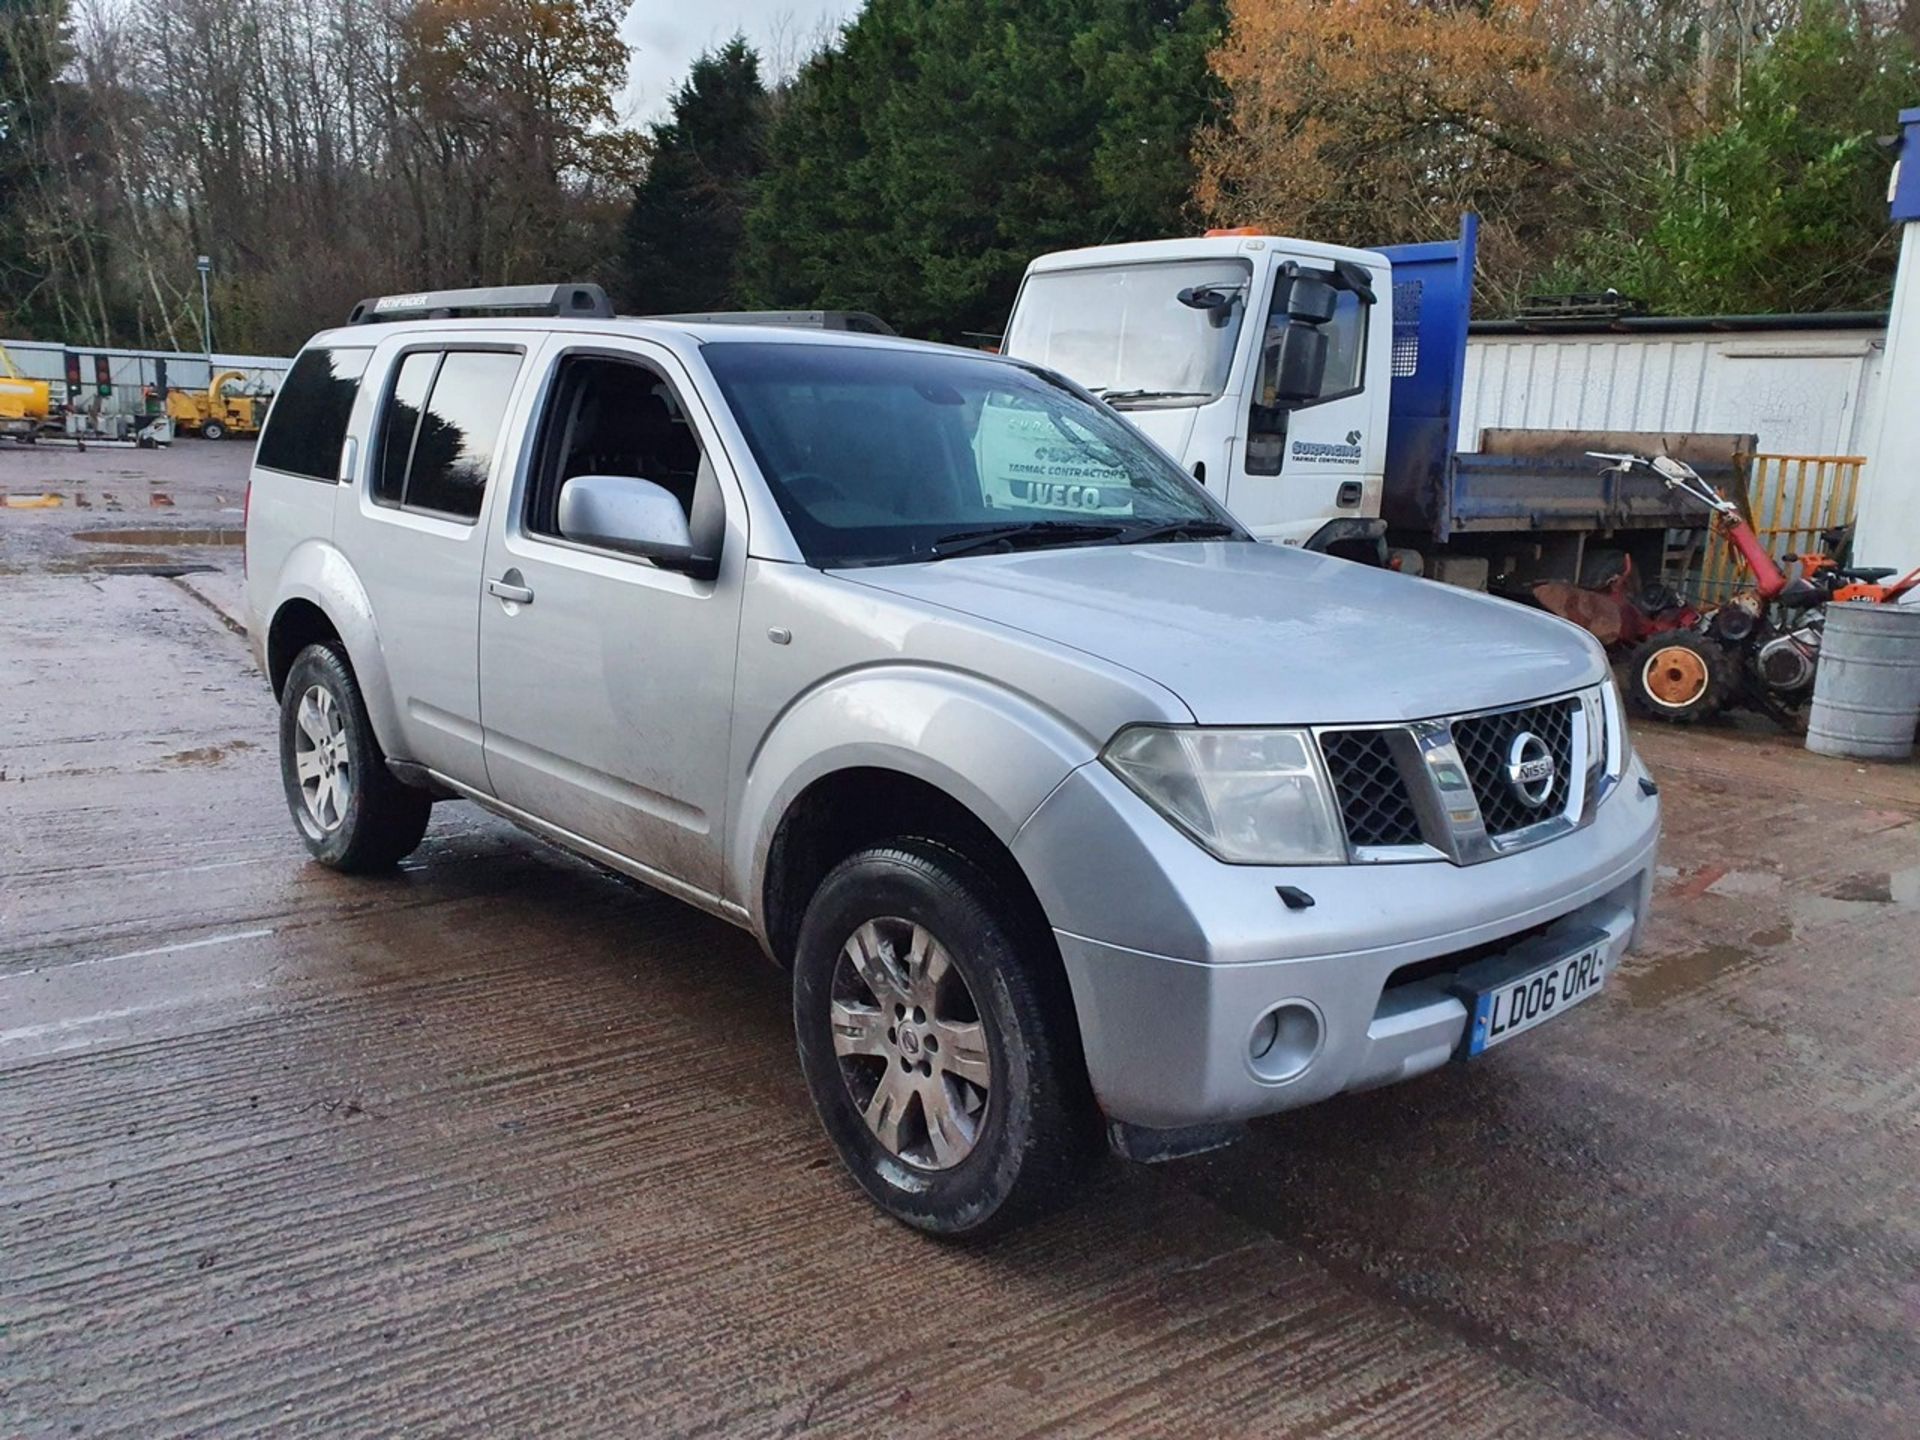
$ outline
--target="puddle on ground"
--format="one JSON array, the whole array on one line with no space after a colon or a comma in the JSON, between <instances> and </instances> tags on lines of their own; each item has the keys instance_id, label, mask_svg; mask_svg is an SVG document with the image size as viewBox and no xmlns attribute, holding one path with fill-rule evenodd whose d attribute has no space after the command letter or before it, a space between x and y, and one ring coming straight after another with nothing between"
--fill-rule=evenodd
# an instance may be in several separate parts
<instances>
[{"instance_id":1,"label":"puddle on ground","mask_svg":"<svg viewBox=\"0 0 1920 1440\"><path fill-rule=\"evenodd\" d=\"M1891 870L1859 872L1836 881L1819 894L1787 895L1788 908L1797 926L1827 923L1856 923L1888 906L1897 912L1920 912L1920 865Z\"/></svg>"},{"instance_id":2,"label":"puddle on ground","mask_svg":"<svg viewBox=\"0 0 1920 1440\"><path fill-rule=\"evenodd\" d=\"M163 758L171 762L186 765L217 765L232 754L257 748L256 743L245 739L235 739L222 744L199 747L172 753Z\"/></svg>"},{"instance_id":3,"label":"puddle on ground","mask_svg":"<svg viewBox=\"0 0 1920 1440\"><path fill-rule=\"evenodd\" d=\"M1746 946L1731 944L1715 944L1692 951L1658 958L1635 969L1621 971L1618 980L1627 998L1636 1005L1658 1006L1702 989L1724 977L1750 969L1761 963L1763 958Z\"/></svg>"},{"instance_id":4,"label":"puddle on ground","mask_svg":"<svg viewBox=\"0 0 1920 1440\"><path fill-rule=\"evenodd\" d=\"M1920 907L1920 865L1895 870L1861 872L1846 877L1832 885L1824 894L1832 900L1866 904Z\"/></svg>"},{"instance_id":5,"label":"puddle on ground","mask_svg":"<svg viewBox=\"0 0 1920 1440\"><path fill-rule=\"evenodd\" d=\"M245 531L238 527L222 527L216 528L156 527L152 528L100 529L76 532L75 538L92 543L119 545L172 547L177 546L210 545L236 546L244 543Z\"/></svg>"}]
</instances>

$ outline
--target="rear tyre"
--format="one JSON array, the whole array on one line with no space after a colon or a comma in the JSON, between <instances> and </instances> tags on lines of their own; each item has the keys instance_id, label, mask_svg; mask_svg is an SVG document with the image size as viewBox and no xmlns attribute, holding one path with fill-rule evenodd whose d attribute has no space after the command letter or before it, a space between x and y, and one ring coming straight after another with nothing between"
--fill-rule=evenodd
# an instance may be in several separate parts
<instances>
[{"instance_id":1,"label":"rear tyre","mask_svg":"<svg viewBox=\"0 0 1920 1440\"><path fill-rule=\"evenodd\" d=\"M209 440L219 440L224 438L227 432L226 426L218 420L209 420L202 425L199 432L202 437Z\"/></svg>"},{"instance_id":2,"label":"rear tyre","mask_svg":"<svg viewBox=\"0 0 1920 1440\"><path fill-rule=\"evenodd\" d=\"M297 829L314 857L334 869L353 874L391 867L419 846L430 816L432 797L397 780L388 769L372 728L357 682L341 651L331 646L314 643L297 655L283 688L280 730L280 757L284 791Z\"/></svg>"},{"instance_id":3,"label":"rear tyre","mask_svg":"<svg viewBox=\"0 0 1920 1440\"><path fill-rule=\"evenodd\" d=\"M1076 1193L1098 1154L1098 1127L1065 984L1041 959L1044 935L1032 935L984 872L956 853L924 840L906 839L856 853L830 872L811 901L801 927L794 964L794 1013L800 1062L820 1119L847 1168L878 1207L910 1226L943 1238L975 1238L1008 1228L1064 1203Z\"/></svg>"},{"instance_id":4,"label":"rear tyre","mask_svg":"<svg viewBox=\"0 0 1920 1440\"><path fill-rule=\"evenodd\" d=\"M1651 637L1634 650L1629 662L1628 699L1638 713L1673 723L1694 723L1713 717L1725 709L1733 691L1736 676L1735 661L1721 645L1703 635L1688 631L1673 631Z\"/></svg>"}]
</instances>

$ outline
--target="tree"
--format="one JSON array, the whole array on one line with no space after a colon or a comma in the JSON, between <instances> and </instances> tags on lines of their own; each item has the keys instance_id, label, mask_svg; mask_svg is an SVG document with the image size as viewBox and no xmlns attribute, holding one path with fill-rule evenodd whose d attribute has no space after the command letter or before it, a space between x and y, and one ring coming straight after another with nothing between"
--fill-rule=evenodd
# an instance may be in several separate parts
<instances>
[{"instance_id":1,"label":"tree","mask_svg":"<svg viewBox=\"0 0 1920 1440\"><path fill-rule=\"evenodd\" d=\"M1000 331L1025 264L1044 249L1164 235L1183 225L1191 181L1186 141L1212 96L1204 56L1218 35L1220 11L1208 0L875 0L804 70L770 130L768 167L749 221L741 280L761 304L872 309L906 332L946 338Z\"/></svg>"},{"instance_id":2,"label":"tree","mask_svg":"<svg viewBox=\"0 0 1920 1440\"><path fill-rule=\"evenodd\" d=\"M625 220L623 292L625 307L640 313L668 313L725 309L737 301L734 273L755 181L764 165L767 94L760 78L758 56L743 38L737 35L718 51L701 55L671 101L671 119L653 128L650 163Z\"/></svg>"},{"instance_id":3,"label":"tree","mask_svg":"<svg viewBox=\"0 0 1920 1440\"><path fill-rule=\"evenodd\" d=\"M72 54L66 0L0 0L0 326L30 330L38 323L57 321L64 300L83 300L64 268L71 249L87 239L69 224L60 141L73 95L61 76ZM91 321L91 304L82 304Z\"/></svg>"},{"instance_id":4,"label":"tree","mask_svg":"<svg viewBox=\"0 0 1920 1440\"><path fill-rule=\"evenodd\" d=\"M420 171L439 201L438 214L451 221L448 245L433 258L460 279L478 283L551 277L551 266L568 254L569 192L604 181L631 184L638 172L639 148L632 133L616 128L612 95L624 81L628 52L617 31L626 7L618 0L419 0L402 21L400 76L410 120L425 143L429 164Z\"/></svg>"},{"instance_id":5,"label":"tree","mask_svg":"<svg viewBox=\"0 0 1920 1440\"><path fill-rule=\"evenodd\" d=\"M1557 45L1549 13L1535 0L1410 4L1403 0L1236 0L1228 36L1212 56L1213 69L1231 97L1225 116L1199 136L1197 202L1215 224L1254 224L1319 240L1366 245L1442 238L1457 231L1461 211L1475 209L1482 217L1483 287L1507 297L1589 209L1578 183L1596 161L1587 140L1600 129L1592 92Z\"/></svg>"},{"instance_id":6,"label":"tree","mask_svg":"<svg viewBox=\"0 0 1920 1440\"><path fill-rule=\"evenodd\" d=\"M1645 214L1623 216L1588 236L1559 278L1567 287L1611 285L1670 313L1789 312L1884 305L1889 297L1897 243L1886 213L1887 158L1875 142L1899 110L1920 95L1920 65L1904 38L1879 34L1826 4L1811 4L1800 19L1759 51L1724 122L1688 144L1673 171L1641 177L1648 199Z\"/></svg>"}]
</instances>

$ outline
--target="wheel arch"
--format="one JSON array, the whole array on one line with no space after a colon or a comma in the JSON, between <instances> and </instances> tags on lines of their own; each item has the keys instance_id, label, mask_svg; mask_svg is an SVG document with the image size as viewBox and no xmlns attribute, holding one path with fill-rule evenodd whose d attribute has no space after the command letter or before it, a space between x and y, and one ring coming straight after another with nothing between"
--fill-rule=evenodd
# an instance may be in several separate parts
<instances>
[{"instance_id":1,"label":"wheel arch","mask_svg":"<svg viewBox=\"0 0 1920 1440\"><path fill-rule=\"evenodd\" d=\"M1008 844L970 808L938 785L901 770L864 764L833 771L809 783L785 809L773 831L762 869L757 909L763 941L778 964L788 966L808 902L826 875L847 856L891 840L919 838L954 852L988 875L1013 907L1019 923L1052 951L1051 931L1038 896Z\"/></svg>"},{"instance_id":2,"label":"wheel arch","mask_svg":"<svg viewBox=\"0 0 1920 1440\"><path fill-rule=\"evenodd\" d=\"M287 674L299 652L311 643L337 643L343 650L359 686L378 742L388 758L406 759L400 740L404 734L382 661L382 651L370 601L346 557L328 543L311 539L292 550L283 566L263 650L269 681L276 699L281 697Z\"/></svg>"},{"instance_id":3,"label":"wheel arch","mask_svg":"<svg viewBox=\"0 0 1920 1440\"><path fill-rule=\"evenodd\" d=\"M794 859L794 831L781 832L830 797L856 821L890 798L914 819L952 821L954 834L978 841L1018 870L1010 850L1017 831L1067 775L1097 754L1099 744L1055 712L982 677L927 666L888 664L836 677L789 704L754 747L730 810L729 891L747 908L753 929L776 960L785 963L793 919L776 904L770 918L767 898L790 891L791 873L769 874Z\"/></svg>"}]
</instances>

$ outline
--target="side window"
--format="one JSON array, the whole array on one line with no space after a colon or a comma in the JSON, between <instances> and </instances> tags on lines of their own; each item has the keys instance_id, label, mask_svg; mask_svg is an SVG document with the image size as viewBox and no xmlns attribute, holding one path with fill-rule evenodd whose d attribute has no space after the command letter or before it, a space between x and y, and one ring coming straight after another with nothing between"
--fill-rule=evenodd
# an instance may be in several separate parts
<instances>
[{"instance_id":1,"label":"side window","mask_svg":"<svg viewBox=\"0 0 1920 1440\"><path fill-rule=\"evenodd\" d=\"M1325 341L1326 363L1316 399L1286 402L1278 396L1278 368L1283 338L1289 327L1305 323L1288 314L1289 287L1283 282L1277 285L1262 334L1256 389L1250 410L1247 467L1249 474L1274 475L1281 473L1289 415L1295 410L1359 392L1364 386L1365 343L1369 307L1351 290L1336 290L1332 315L1316 327Z\"/></svg>"},{"instance_id":2,"label":"side window","mask_svg":"<svg viewBox=\"0 0 1920 1440\"><path fill-rule=\"evenodd\" d=\"M410 352L396 369L381 422L373 495L377 503L425 511L469 522L478 518L508 401L522 359L517 352L454 350Z\"/></svg>"},{"instance_id":3,"label":"side window","mask_svg":"<svg viewBox=\"0 0 1920 1440\"><path fill-rule=\"evenodd\" d=\"M261 467L328 482L337 481L341 451L351 413L370 353L370 349L309 347L296 359L273 403L255 461Z\"/></svg>"},{"instance_id":4,"label":"side window","mask_svg":"<svg viewBox=\"0 0 1920 1440\"><path fill-rule=\"evenodd\" d=\"M378 503L399 506L423 408L442 355L436 351L419 351L403 356L382 415L377 463L373 479L373 497Z\"/></svg>"},{"instance_id":5,"label":"side window","mask_svg":"<svg viewBox=\"0 0 1920 1440\"><path fill-rule=\"evenodd\" d=\"M716 481L701 442L673 385L657 370L644 362L601 355L570 355L562 358L540 427L539 463L528 490L524 524L529 533L557 539L559 495L567 480L584 475L616 475L646 479L667 488L686 511L698 547L717 546L724 519Z\"/></svg>"}]
</instances>

